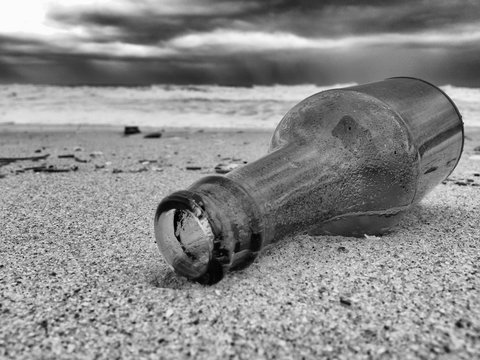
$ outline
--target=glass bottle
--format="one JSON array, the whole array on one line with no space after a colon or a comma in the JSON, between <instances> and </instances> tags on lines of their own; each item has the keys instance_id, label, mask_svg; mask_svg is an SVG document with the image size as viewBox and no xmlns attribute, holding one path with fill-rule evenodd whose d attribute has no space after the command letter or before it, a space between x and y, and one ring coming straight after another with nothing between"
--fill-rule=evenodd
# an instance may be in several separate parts
<instances>
[{"instance_id":1,"label":"glass bottle","mask_svg":"<svg viewBox=\"0 0 480 360\"><path fill-rule=\"evenodd\" d=\"M310 96L292 108L283 118L274 132L267 155L224 176L216 175L204 177L185 190L172 193L159 204L155 217L155 235L159 249L175 272L190 279L209 284L219 281L227 271L247 267L262 249L288 236L300 233L352 236L377 235L388 232L415 203L452 172L460 158L463 147L463 124L458 110L452 100L439 88L420 79L401 77L363 85L325 91Z\"/></svg>"}]
</instances>

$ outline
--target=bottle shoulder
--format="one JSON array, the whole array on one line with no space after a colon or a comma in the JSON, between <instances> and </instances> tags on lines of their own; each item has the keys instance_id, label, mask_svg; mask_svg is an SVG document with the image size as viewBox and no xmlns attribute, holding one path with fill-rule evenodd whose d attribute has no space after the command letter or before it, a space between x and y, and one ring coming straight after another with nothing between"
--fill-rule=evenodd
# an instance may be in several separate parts
<instances>
[{"instance_id":1,"label":"bottle shoulder","mask_svg":"<svg viewBox=\"0 0 480 360\"><path fill-rule=\"evenodd\" d=\"M290 143L314 143L321 147L344 146L352 148L367 137L369 142L374 142L380 146L390 145L384 143L392 140L406 142L407 148L412 146L409 130L400 117L390 106L372 95L353 90L336 89L322 92L312 95L292 108L281 120L272 136L269 151L273 151Z\"/></svg>"}]
</instances>

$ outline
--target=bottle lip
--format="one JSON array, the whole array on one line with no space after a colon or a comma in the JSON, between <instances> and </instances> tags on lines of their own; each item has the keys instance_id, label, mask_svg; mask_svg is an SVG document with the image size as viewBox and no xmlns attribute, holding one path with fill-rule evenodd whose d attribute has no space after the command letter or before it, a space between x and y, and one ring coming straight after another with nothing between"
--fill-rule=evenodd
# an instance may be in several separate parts
<instances>
[{"instance_id":1,"label":"bottle lip","mask_svg":"<svg viewBox=\"0 0 480 360\"><path fill-rule=\"evenodd\" d=\"M158 206L155 216L155 236L158 248L171 268L180 275L202 283L213 283L221 279L223 275L223 271L214 257L213 250L215 236L205 211L202 207L203 202L197 194L189 191L178 191L166 197Z\"/></svg>"}]
</instances>

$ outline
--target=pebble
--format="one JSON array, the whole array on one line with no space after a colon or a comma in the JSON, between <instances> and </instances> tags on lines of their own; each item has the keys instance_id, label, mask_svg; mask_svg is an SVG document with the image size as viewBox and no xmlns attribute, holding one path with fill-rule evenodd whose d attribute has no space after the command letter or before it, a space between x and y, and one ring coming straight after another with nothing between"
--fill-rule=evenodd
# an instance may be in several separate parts
<instances>
[{"instance_id":1,"label":"pebble","mask_svg":"<svg viewBox=\"0 0 480 360\"><path fill-rule=\"evenodd\" d=\"M81 163L86 163L90 161L91 160L82 156L74 156L74 160Z\"/></svg>"},{"instance_id":2,"label":"pebble","mask_svg":"<svg viewBox=\"0 0 480 360\"><path fill-rule=\"evenodd\" d=\"M128 171L131 173L135 173L148 171L149 170L145 167L142 167L138 169L132 169Z\"/></svg>"},{"instance_id":3,"label":"pebble","mask_svg":"<svg viewBox=\"0 0 480 360\"><path fill-rule=\"evenodd\" d=\"M124 134L125 136L137 134L141 132L138 126L125 126L124 129Z\"/></svg>"},{"instance_id":4,"label":"pebble","mask_svg":"<svg viewBox=\"0 0 480 360\"><path fill-rule=\"evenodd\" d=\"M341 304L345 306L350 306L352 305L352 301L349 299L345 297L341 296L339 301L340 301Z\"/></svg>"},{"instance_id":5,"label":"pebble","mask_svg":"<svg viewBox=\"0 0 480 360\"><path fill-rule=\"evenodd\" d=\"M219 163L221 164L217 164L214 169L216 173L223 174L229 173L231 171L241 166L241 164L233 163L227 164Z\"/></svg>"},{"instance_id":6,"label":"pebble","mask_svg":"<svg viewBox=\"0 0 480 360\"><path fill-rule=\"evenodd\" d=\"M162 137L162 133L160 132L155 132L147 134L143 137L146 139L160 138Z\"/></svg>"}]
</instances>

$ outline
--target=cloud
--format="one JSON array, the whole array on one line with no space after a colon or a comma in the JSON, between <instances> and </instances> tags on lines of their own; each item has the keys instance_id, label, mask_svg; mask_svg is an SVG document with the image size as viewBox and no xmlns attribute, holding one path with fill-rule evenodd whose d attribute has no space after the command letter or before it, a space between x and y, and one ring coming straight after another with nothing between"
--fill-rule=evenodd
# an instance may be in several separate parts
<instances>
[{"instance_id":1,"label":"cloud","mask_svg":"<svg viewBox=\"0 0 480 360\"><path fill-rule=\"evenodd\" d=\"M38 32L13 32L0 30L0 81L7 82L16 77L21 81L86 82L138 83L143 84L158 82L194 83L251 84L314 82L324 84L331 82L367 81L393 75L429 76L433 82L458 79L459 84L480 84L480 77L474 77L479 71L472 65L479 61L480 35L480 2L465 0L379 1L329 0L316 2L303 0L237 1L231 0L105 0L101 2L90 0L35 0L43 4L42 22L38 24ZM13 63L4 59L17 59Z\"/></svg>"}]
</instances>

